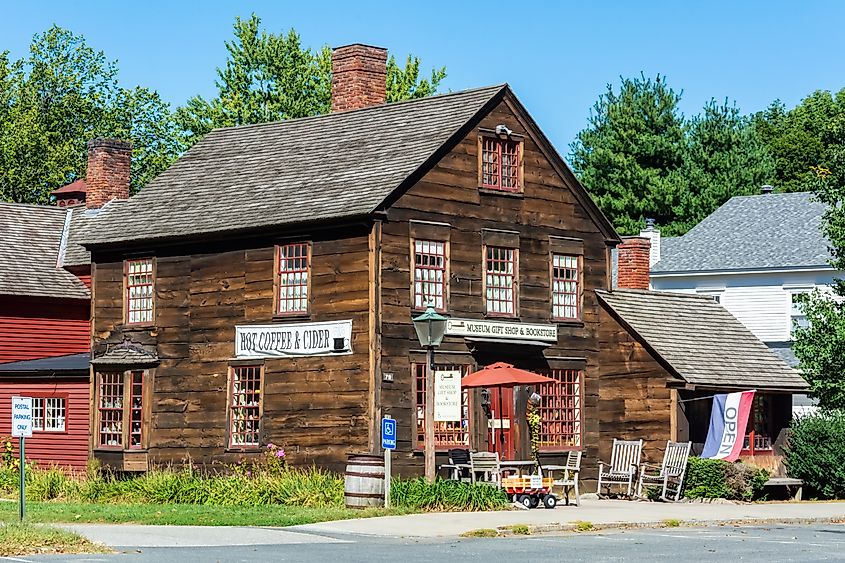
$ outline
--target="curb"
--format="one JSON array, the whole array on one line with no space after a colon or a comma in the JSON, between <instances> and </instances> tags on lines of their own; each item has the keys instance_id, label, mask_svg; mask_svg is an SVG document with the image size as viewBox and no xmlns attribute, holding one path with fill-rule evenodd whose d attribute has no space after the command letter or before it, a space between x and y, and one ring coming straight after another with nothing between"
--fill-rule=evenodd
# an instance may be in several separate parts
<instances>
[{"instance_id":1,"label":"curb","mask_svg":"<svg viewBox=\"0 0 845 563\"><path fill-rule=\"evenodd\" d=\"M786 524L845 523L845 515L841 516L810 518L768 518L721 520L699 520L679 521L678 525L667 525L666 521L638 522L623 522L596 524L588 522L560 523L537 525L525 525L529 533L513 532L514 525L500 526L496 528L497 537L523 537L527 535L537 535L563 532L574 533L585 533L598 532L607 530L644 529L659 529L683 527L738 526L748 526L772 524ZM460 535L464 538L472 530ZM584 529L585 524L589 524L589 528Z\"/></svg>"}]
</instances>

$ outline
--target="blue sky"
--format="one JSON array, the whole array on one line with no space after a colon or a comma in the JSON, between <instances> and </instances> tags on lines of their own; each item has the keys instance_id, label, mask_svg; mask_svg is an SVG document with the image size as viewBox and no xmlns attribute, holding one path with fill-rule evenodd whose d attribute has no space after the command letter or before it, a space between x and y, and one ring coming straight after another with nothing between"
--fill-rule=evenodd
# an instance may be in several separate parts
<instances>
[{"instance_id":1,"label":"blue sky","mask_svg":"<svg viewBox=\"0 0 845 563\"><path fill-rule=\"evenodd\" d=\"M330 2L237 2L218 0L190 2L148 0L144 2L44 1L7 3L0 25L0 50L8 50L16 58L24 55L32 36L55 23L85 36L90 45L119 61L121 83L126 86L142 85L158 90L167 101L178 105L194 94L213 95L215 68L225 63L225 47L235 16L257 12L269 32L296 28L306 46L340 45L357 41L386 47L403 59L410 51L421 58L425 67L446 66L449 73L443 91L508 82L564 156L577 131L585 126L589 110L608 82L617 84L619 76L664 74L675 90L683 90L682 111L694 115L710 97L734 99L745 113L762 109L778 97L790 106L815 89L840 90L845 84L845 36L839 28L845 19L845 2L716 1L704 2L533 2L526 0L503 2Z\"/></svg>"}]
</instances>

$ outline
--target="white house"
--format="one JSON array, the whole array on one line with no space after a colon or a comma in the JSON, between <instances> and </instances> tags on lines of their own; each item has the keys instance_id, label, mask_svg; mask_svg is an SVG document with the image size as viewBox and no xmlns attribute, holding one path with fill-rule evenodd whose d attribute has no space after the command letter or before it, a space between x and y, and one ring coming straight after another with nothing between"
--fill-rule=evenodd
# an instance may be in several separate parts
<instances>
[{"instance_id":1,"label":"white house","mask_svg":"<svg viewBox=\"0 0 845 563\"><path fill-rule=\"evenodd\" d=\"M791 335L793 324L807 322L795 300L796 295L818 288L829 289L834 278L843 276L829 265L828 242L820 230L825 205L814 200L811 193L767 193L760 195L734 197L682 237L660 239L660 233L651 226L640 234L652 239L650 282L654 290L693 293L712 296L758 337L793 366L798 363L791 350ZM806 400L796 399L796 405L807 404Z\"/></svg>"}]
</instances>

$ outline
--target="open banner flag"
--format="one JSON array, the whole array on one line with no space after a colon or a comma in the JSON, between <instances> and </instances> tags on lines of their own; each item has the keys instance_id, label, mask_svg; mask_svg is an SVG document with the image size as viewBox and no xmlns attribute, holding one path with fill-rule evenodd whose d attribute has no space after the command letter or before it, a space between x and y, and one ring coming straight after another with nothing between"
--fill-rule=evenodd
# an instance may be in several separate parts
<instances>
[{"instance_id":1,"label":"open banner flag","mask_svg":"<svg viewBox=\"0 0 845 563\"><path fill-rule=\"evenodd\" d=\"M709 429L704 448L700 457L707 458L721 459L731 462L736 461L743 446L746 428L753 401L755 391L745 391L726 394L714 394Z\"/></svg>"}]
</instances>

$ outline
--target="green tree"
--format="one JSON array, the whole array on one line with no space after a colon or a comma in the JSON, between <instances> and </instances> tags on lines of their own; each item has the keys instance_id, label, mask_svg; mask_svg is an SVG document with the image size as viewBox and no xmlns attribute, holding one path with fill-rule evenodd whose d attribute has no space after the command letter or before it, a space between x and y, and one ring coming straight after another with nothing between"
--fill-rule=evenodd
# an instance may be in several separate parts
<instances>
[{"instance_id":1,"label":"green tree","mask_svg":"<svg viewBox=\"0 0 845 563\"><path fill-rule=\"evenodd\" d=\"M685 149L684 120L678 108L681 96L669 87L663 77L623 79L617 92L610 84L591 110L588 127L581 131L571 146L570 160L581 181L603 211L622 234L633 234L639 231L646 217L654 218L667 235L679 234L676 225L676 211L684 184L680 173L683 166Z\"/></svg>"},{"instance_id":2,"label":"green tree","mask_svg":"<svg viewBox=\"0 0 845 563\"><path fill-rule=\"evenodd\" d=\"M789 111L781 101L775 101L764 111L754 115L755 128L775 159L776 167L775 185L781 191L806 191L812 188L815 181L815 168L820 166L830 168L835 152L845 145L845 88L836 94L826 91L815 91Z\"/></svg>"},{"instance_id":3,"label":"green tree","mask_svg":"<svg viewBox=\"0 0 845 563\"><path fill-rule=\"evenodd\" d=\"M217 70L217 96L209 101L198 95L190 99L185 106L177 110L176 118L192 145L213 128L258 123L324 114L331 110L331 49L326 45L315 51L302 46L300 36L293 30L278 35L261 30L261 19L254 14L248 19L235 18L234 39L225 43L228 54L225 66ZM427 96L435 93L440 83L446 76L445 68L432 70L430 77L422 78L420 74L420 59L408 56L404 69L391 56L387 64L387 101L391 102Z\"/></svg>"},{"instance_id":4,"label":"green tree","mask_svg":"<svg viewBox=\"0 0 845 563\"><path fill-rule=\"evenodd\" d=\"M733 196L756 194L762 185L773 181L775 172L774 161L748 117L743 116L735 104L721 103L712 100L705 105L702 113L692 118L687 125L687 149L682 174L685 186L676 209L676 231L683 232L689 230Z\"/></svg>"},{"instance_id":5,"label":"green tree","mask_svg":"<svg viewBox=\"0 0 845 563\"><path fill-rule=\"evenodd\" d=\"M837 279L833 288L833 295L818 291L803 296L802 305L808 321L808 327L795 327L793 350L800 363L801 370L810 387L810 395L818 399L821 408L845 410L845 281ZM830 264L839 271L845 270L845 151L841 147L830 155L831 168L815 167L813 171L815 176L812 184L817 198L828 206L823 218L822 229L829 241L832 257Z\"/></svg>"},{"instance_id":6,"label":"green tree","mask_svg":"<svg viewBox=\"0 0 845 563\"><path fill-rule=\"evenodd\" d=\"M57 26L33 37L28 58L10 62L7 53L0 56L0 198L9 201L36 203L47 203L51 191L85 174L87 141L96 137L119 137L133 142L132 186L136 190L165 167L179 154L183 146L168 107L155 93L142 88L124 89L119 86L117 65L101 51L96 51L87 45L84 38Z\"/></svg>"}]
</instances>

